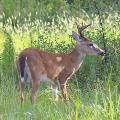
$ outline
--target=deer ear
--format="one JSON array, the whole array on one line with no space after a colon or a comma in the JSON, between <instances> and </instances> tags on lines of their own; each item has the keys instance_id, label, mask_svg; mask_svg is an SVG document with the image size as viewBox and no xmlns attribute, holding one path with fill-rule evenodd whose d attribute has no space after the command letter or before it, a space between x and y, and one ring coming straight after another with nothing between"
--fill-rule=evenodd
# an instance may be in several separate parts
<instances>
[{"instance_id":1,"label":"deer ear","mask_svg":"<svg viewBox=\"0 0 120 120\"><path fill-rule=\"evenodd\" d=\"M75 40L78 42L81 42L83 40L81 38L76 32L72 31L72 36L74 39Z\"/></svg>"}]
</instances>

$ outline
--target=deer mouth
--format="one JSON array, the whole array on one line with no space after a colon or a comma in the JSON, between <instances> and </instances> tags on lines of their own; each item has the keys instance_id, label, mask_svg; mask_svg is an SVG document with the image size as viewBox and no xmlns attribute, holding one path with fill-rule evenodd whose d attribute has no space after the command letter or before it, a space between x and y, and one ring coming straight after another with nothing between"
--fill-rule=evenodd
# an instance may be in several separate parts
<instances>
[{"instance_id":1,"label":"deer mouth","mask_svg":"<svg viewBox=\"0 0 120 120\"><path fill-rule=\"evenodd\" d=\"M105 56L105 52L101 52L97 54L100 56Z\"/></svg>"}]
</instances>

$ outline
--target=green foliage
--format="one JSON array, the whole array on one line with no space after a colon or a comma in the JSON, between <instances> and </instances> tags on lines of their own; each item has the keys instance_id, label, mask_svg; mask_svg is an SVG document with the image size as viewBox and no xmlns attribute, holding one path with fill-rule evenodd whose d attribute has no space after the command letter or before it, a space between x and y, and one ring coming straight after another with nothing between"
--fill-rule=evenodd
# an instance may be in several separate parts
<instances>
[{"instance_id":1,"label":"green foliage","mask_svg":"<svg viewBox=\"0 0 120 120\"><path fill-rule=\"evenodd\" d=\"M6 22L8 18L12 18L13 14L14 16L15 4L15 0L2 0L3 10L3 15L4 13L3 20L4 25L5 23Z\"/></svg>"},{"instance_id":2,"label":"green foliage","mask_svg":"<svg viewBox=\"0 0 120 120\"><path fill-rule=\"evenodd\" d=\"M9 36L9 32L8 34L5 30L4 33L6 37L6 39L4 43L4 48L3 52L1 56L2 59L1 60L2 64L1 62L2 66L3 73L10 74L11 74L12 70L10 69L13 69L14 65L15 54L14 53L14 48L12 40L10 34Z\"/></svg>"},{"instance_id":3,"label":"green foliage","mask_svg":"<svg viewBox=\"0 0 120 120\"><path fill-rule=\"evenodd\" d=\"M120 21L119 12L119 6L120 2L116 0L100 0L102 1L94 0L43 0L2 0L3 9L5 15L3 20L0 24L0 91L0 119L6 120L10 119L11 120L40 120L38 119L47 120L75 120L73 119L80 120L119 120L120 118L120 61L120 32L119 25ZM50 89L45 85L41 83L40 90L38 94L37 100L34 106L31 106L29 99L30 88L26 89L25 95L26 94L24 103L22 108L19 103L18 86L18 80L15 66L15 62L16 58L20 52L24 49L28 47L34 47L39 48L46 51L53 52L60 52L69 53L74 47L76 43L73 39L69 36L74 29L76 31L75 21L77 21L80 23L87 23L91 22L92 26L85 31L85 35L91 40L96 43L102 48L106 50L106 54L105 58L98 57L94 56L87 56L84 61L84 63L81 67L76 74L73 75L68 84L68 91L70 98L70 102L66 104L63 101L61 93L59 93L60 101L57 103L52 100L51 93ZM3 31L2 24L4 24L4 29Z\"/></svg>"}]
</instances>

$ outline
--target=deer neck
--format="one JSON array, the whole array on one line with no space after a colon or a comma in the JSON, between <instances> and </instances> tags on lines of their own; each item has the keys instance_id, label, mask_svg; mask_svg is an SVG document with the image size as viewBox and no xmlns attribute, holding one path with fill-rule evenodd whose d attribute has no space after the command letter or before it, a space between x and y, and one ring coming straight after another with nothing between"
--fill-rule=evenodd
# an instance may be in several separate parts
<instances>
[{"instance_id":1,"label":"deer neck","mask_svg":"<svg viewBox=\"0 0 120 120\"><path fill-rule=\"evenodd\" d=\"M74 66L78 67L77 66L79 67L82 63L84 58L85 58L86 54L81 50L80 49L78 45L77 45L70 54L71 59L74 65Z\"/></svg>"}]
</instances>

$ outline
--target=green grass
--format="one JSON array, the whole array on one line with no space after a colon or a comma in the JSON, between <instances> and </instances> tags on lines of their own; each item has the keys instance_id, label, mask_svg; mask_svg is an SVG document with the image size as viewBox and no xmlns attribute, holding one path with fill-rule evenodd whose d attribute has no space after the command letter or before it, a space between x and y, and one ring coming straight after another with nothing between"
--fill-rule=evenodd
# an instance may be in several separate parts
<instances>
[{"instance_id":1,"label":"green grass","mask_svg":"<svg viewBox=\"0 0 120 120\"><path fill-rule=\"evenodd\" d=\"M31 105L29 98L30 91L28 88L25 92L25 99L23 104L21 107L19 100L18 90L14 81L16 81L14 74L12 77L7 78L7 81L5 76L3 77L4 82L2 84L0 94L0 114L1 120L32 120L40 120L38 119L47 120L51 119L54 120L74 120L74 119L78 120L82 119L83 120L119 120L120 118L120 97L116 88L114 91L111 91L110 87L105 89L105 91L103 90L95 89L97 90L92 90L81 92L79 88L76 88L76 86L72 84L70 84L70 88L73 90L68 89L70 98L70 100L68 103L64 103L64 102L60 92L59 95L59 100L58 102L54 102L54 100L52 100L50 88L43 84L41 84L38 95L35 105Z\"/></svg>"}]
</instances>

